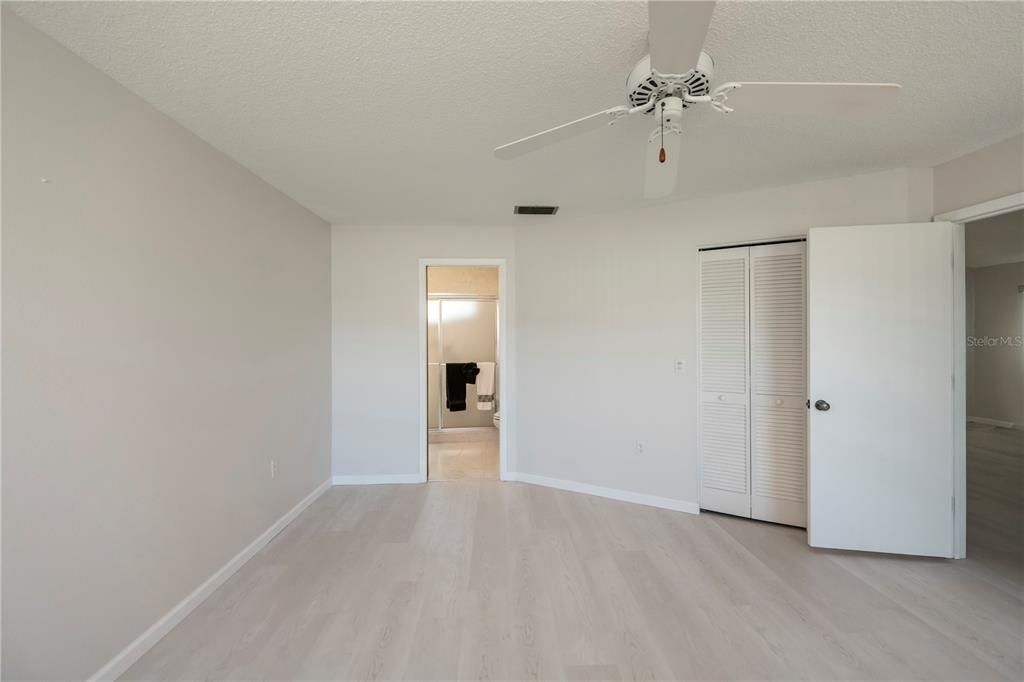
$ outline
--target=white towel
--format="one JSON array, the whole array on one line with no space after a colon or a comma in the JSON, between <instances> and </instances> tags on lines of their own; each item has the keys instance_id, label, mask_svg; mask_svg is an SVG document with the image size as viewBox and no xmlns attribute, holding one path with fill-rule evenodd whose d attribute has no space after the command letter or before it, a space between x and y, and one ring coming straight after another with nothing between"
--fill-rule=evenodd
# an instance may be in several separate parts
<instances>
[{"instance_id":1,"label":"white towel","mask_svg":"<svg viewBox=\"0 0 1024 682\"><path fill-rule=\"evenodd\" d=\"M489 411L494 408L495 363L491 362L478 362L477 365L479 372L476 378L477 409L483 411Z\"/></svg>"}]
</instances>

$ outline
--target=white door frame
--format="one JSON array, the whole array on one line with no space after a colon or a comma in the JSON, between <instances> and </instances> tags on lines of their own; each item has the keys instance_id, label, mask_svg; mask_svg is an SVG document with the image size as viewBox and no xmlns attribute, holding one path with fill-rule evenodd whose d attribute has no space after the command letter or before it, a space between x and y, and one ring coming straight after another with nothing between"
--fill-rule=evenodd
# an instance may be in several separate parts
<instances>
[{"instance_id":1,"label":"white door frame","mask_svg":"<svg viewBox=\"0 0 1024 682\"><path fill-rule=\"evenodd\" d=\"M497 359L498 405L502 412L502 424L499 430L499 475L501 480L510 480L507 467L509 450L509 440L508 435L514 410L510 407L511 392L509 384L511 355L508 341L513 332L507 302L507 261L503 258L421 258L418 265L419 299L419 377L420 468L419 475L421 482L427 482L428 445L427 312L427 268L431 266L456 266L497 267L499 288L498 295L498 355Z\"/></svg>"},{"instance_id":2,"label":"white door frame","mask_svg":"<svg viewBox=\"0 0 1024 682\"><path fill-rule=\"evenodd\" d=\"M965 223L1024 209L1024 192L1020 192L933 216L933 222L951 222L957 224L954 236L954 289L953 293L955 334L954 345L954 451L954 491L955 503L954 530L954 558L966 558L966 367L966 322L965 279L966 273L965 254Z\"/></svg>"}]
</instances>

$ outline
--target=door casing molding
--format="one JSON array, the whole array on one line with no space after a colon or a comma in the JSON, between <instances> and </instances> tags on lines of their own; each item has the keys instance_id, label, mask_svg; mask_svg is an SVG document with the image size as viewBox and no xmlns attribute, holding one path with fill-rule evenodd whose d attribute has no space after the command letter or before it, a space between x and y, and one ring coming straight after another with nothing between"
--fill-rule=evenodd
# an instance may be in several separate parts
<instances>
[{"instance_id":1,"label":"door casing molding","mask_svg":"<svg viewBox=\"0 0 1024 682\"><path fill-rule=\"evenodd\" d=\"M508 467L510 459L510 441L509 434L514 422L514 386L510 386L510 379L514 374L511 367L512 355L509 351L509 340L514 334L514 322L508 308L508 267L506 258L420 258L418 264L419 302L419 326L418 343L419 365L419 451L419 477L421 482L427 482L428 434L427 327L427 268L432 266L473 267L497 267L499 288L498 295L498 404L502 413L502 424L499 430L499 476L502 481L512 480Z\"/></svg>"},{"instance_id":2,"label":"door casing molding","mask_svg":"<svg viewBox=\"0 0 1024 682\"><path fill-rule=\"evenodd\" d=\"M954 426L954 559L967 558L966 491L966 351L966 224L972 222L1024 209L1024 192L1019 192L933 216L933 222L955 222L953 249L954 289L952 293L954 308L954 413L952 417Z\"/></svg>"}]
</instances>

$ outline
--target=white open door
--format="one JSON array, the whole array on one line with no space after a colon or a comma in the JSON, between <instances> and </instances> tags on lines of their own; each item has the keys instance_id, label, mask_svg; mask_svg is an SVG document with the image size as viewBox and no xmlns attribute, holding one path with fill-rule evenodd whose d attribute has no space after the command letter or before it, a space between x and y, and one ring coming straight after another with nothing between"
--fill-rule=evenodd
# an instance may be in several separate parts
<instances>
[{"instance_id":1,"label":"white open door","mask_svg":"<svg viewBox=\"0 0 1024 682\"><path fill-rule=\"evenodd\" d=\"M907 554L952 557L954 550L954 279L953 262L954 225L948 222L811 229L808 238L808 359L810 406L808 424L808 539L811 546Z\"/></svg>"}]
</instances>

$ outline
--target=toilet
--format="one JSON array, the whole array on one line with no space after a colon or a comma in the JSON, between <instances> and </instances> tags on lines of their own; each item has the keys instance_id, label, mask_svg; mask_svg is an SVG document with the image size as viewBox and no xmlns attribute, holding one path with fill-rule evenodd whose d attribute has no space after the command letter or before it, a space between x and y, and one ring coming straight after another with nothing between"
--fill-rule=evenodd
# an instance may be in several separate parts
<instances>
[{"instance_id":1,"label":"toilet","mask_svg":"<svg viewBox=\"0 0 1024 682\"><path fill-rule=\"evenodd\" d=\"M499 411L495 411L495 412L492 419L493 424L495 427L500 429L500 413Z\"/></svg>"}]
</instances>

